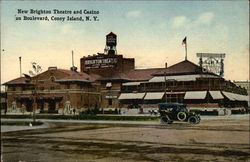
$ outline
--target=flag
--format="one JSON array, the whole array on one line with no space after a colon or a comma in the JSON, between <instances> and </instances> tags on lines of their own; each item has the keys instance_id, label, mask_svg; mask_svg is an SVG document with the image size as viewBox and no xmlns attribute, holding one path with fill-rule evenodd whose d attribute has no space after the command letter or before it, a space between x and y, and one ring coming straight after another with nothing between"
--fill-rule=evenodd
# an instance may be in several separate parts
<instances>
[{"instance_id":1,"label":"flag","mask_svg":"<svg viewBox=\"0 0 250 162\"><path fill-rule=\"evenodd\" d=\"M185 37L182 42L182 45L186 45L186 37Z\"/></svg>"}]
</instances>

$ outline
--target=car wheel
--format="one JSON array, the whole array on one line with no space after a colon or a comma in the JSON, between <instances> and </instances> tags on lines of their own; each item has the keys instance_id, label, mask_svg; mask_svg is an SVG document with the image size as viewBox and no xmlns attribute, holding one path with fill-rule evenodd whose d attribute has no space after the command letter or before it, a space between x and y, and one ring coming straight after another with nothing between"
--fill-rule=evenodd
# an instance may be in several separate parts
<instances>
[{"instance_id":1,"label":"car wheel","mask_svg":"<svg viewBox=\"0 0 250 162\"><path fill-rule=\"evenodd\" d=\"M201 121L195 116L190 116L188 120L189 123L193 124L197 124Z\"/></svg>"},{"instance_id":2,"label":"car wheel","mask_svg":"<svg viewBox=\"0 0 250 162\"><path fill-rule=\"evenodd\" d=\"M161 123L164 124L172 124L174 122L171 120L170 119L167 115L162 117L161 118Z\"/></svg>"},{"instance_id":3,"label":"car wheel","mask_svg":"<svg viewBox=\"0 0 250 162\"><path fill-rule=\"evenodd\" d=\"M177 118L180 122L181 121L187 120L186 119L187 116L185 112L180 112L177 114Z\"/></svg>"},{"instance_id":4,"label":"car wheel","mask_svg":"<svg viewBox=\"0 0 250 162\"><path fill-rule=\"evenodd\" d=\"M198 118L196 115L197 119L198 119L196 124L200 123L201 119L198 115Z\"/></svg>"}]
</instances>

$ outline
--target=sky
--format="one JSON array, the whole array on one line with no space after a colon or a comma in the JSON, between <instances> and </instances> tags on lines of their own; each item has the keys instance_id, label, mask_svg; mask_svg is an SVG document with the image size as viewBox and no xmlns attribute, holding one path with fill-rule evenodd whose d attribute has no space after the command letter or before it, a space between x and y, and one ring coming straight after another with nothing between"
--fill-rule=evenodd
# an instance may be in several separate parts
<instances>
[{"instance_id":1,"label":"sky","mask_svg":"<svg viewBox=\"0 0 250 162\"><path fill-rule=\"evenodd\" d=\"M187 37L188 60L197 64L199 60L195 53L225 53L225 72L224 77L228 80L249 80L249 5L247 0L239 0L237 1L45 1L5 1L1 1L1 83L14 79L20 76L19 57L22 57L22 73L28 73L31 69L31 62L36 62L42 67L43 71L47 70L49 66L56 66L59 68L68 69L72 66L71 51L74 50L74 61L79 70L81 57L103 52L105 47L105 35L112 31L117 34L118 39L117 46L117 52L125 57L131 58L135 58L136 68L153 68L164 67L166 61L169 67L185 59L185 48L182 44L182 40ZM48 16L49 20L52 16L58 17L69 16L97 16L99 21L32 21L16 20L16 16L23 18L23 16ZM56 14L52 12L49 14L18 14L18 9L31 11L29 9L38 10L68 10L72 11L79 10L98 11L100 14Z\"/></svg>"}]
</instances>

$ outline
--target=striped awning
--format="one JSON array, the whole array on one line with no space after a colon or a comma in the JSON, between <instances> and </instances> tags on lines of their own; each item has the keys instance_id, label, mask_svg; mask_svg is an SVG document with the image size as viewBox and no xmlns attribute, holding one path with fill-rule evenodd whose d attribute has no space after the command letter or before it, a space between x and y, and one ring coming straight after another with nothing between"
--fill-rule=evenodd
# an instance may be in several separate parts
<instances>
[{"instance_id":1,"label":"striped awning","mask_svg":"<svg viewBox=\"0 0 250 162\"><path fill-rule=\"evenodd\" d=\"M226 92L223 91L222 93L230 100L233 101L249 101L249 96L237 94L236 93Z\"/></svg>"},{"instance_id":2,"label":"striped awning","mask_svg":"<svg viewBox=\"0 0 250 162\"><path fill-rule=\"evenodd\" d=\"M220 91L209 91L210 94L214 100L221 99L223 99L224 98Z\"/></svg>"},{"instance_id":3,"label":"striped awning","mask_svg":"<svg viewBox=\"0 0 250 162\"><path fill-rule=\"evenodd\" d=\"M222 93L226 96L229 100L234 101L236 100L236 95L234 93L226 92L223 91Z\"/></svg>"},{"instance_id":4,"label":"striped awning","mask_svg":"<svg viewBox=\"0 0 250 162\"><path fill-rule=\"evenodd\" d=\"M122 86L136 86L140 85L141 82L129 82L125 83L122 83Z\"/></svg>"},{"instance_id":5,"label":"striped awning","mask_svg":"<svg viewBox=\"0 0 250 162\"><path fill-rule=\"evenodd\" d=\"M145 95L145 93L121 93L121 94L118 99L121 100L136 99L143 99Z\"/></svg>"},{"instance_id":6,"label":"striped awning","mask_svg":"<svg viewBox=\"0 0 250 162\"><path fill-rule=\"evenodd\" d=\"M205 99L207 92L208 91L187 91L184 97L184 99Z\"/></svg>"},{"instance_id":7,"label":"striped awning","mask_svg":"<svg viewBox=\"0 0 250 162\"><path fill-rule=\"evenodd\" d=\"M144 100L159 100L163 98L164 94L164 92L148 92L144 98Z\"/></svg>"}]
</instances>

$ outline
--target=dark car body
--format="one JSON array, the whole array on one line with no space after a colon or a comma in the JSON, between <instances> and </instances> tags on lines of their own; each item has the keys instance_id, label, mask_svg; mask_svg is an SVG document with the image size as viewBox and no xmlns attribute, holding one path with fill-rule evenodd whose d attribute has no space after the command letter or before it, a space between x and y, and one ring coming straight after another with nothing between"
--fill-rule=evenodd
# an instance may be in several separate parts
<instances>
[{"instance_id":1,"label":"dark car body","mask_svg":"<svg viewBox=\"0 0 250 162\"><path fill-rule=\"evenodd\" d=\"M181 121L188 122L194 124L198 124L200 121L200 117L199 115L194 113L195 112L189 112L185 105L180 103L161 103L159 104L158 105L159 111L162 123L165 123L170 124L174 121Z\"/></svg>"}]
</instances>

